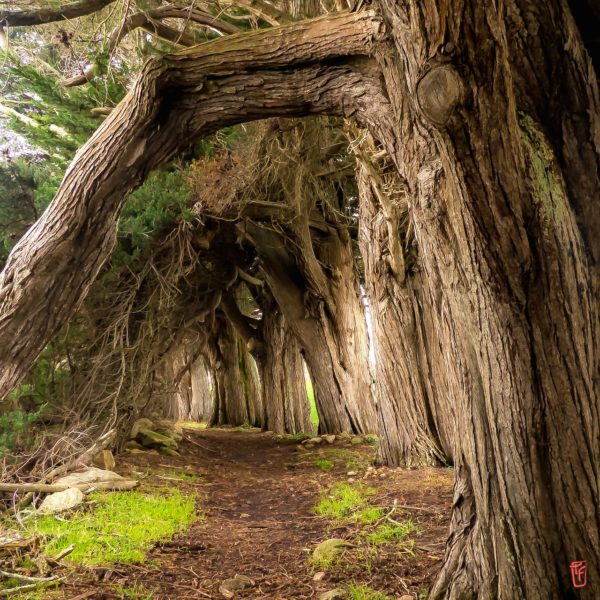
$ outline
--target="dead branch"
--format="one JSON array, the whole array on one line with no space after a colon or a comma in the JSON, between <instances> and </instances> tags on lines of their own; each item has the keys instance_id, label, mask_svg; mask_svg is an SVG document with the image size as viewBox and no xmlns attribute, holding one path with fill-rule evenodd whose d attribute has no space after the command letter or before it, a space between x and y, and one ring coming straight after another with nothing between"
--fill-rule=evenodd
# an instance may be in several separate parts
<instances>
[{"instance_id":1,"label":"dead branch","mask_svg":"<svg viewBox=\"0 0 600 600\"><path fill-rule=\"evenodd\" d=\"M10 26L14 27L21 26L31 26L44 24L89 15L102 9L116 0L81 0L79 1L66 4L57 8L40 9L25 11L6 11L0 12L0 21L6 22Z\"/></svg>"},{"instance_id":2,"label":"dead branch","mask_svg":"<svg viewBox=\"0 0 600 600\"><path fill-rule=\"evenodd\" d=\"M124 481L106 481L67 485L53 484L25 483L0 483L0 492L45 493L51 493L62 492L70 488L76 488L85 491L93 490L116 491L129 490L139 486L139 481L132 481L126 480Z\"/></svg>"}]
</instances>

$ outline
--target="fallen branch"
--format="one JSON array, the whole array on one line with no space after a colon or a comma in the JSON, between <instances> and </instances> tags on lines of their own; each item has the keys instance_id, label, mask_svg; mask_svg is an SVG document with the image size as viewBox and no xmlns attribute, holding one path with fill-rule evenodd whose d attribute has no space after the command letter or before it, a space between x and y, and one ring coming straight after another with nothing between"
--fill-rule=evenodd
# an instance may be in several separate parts
<instances>
[{"instance_id":1,"label":"fallen branch","mask_svg":"<svg viewBox=\"0 0 600 600\"><path fill-rule=\"evenodd\" d=\"M18 573L13 573L0 570L0 575L8 579L16 579L16 580L28 583L45 583L57 580L57 576L45 577L35 577L22 575Z\"/></svg>"},{"instance_id":2,"label":"fallen branch","mask_svg":"<svg viewBox=\"0 0 600 600\"><path fill-rule=\"evenodd\" d=\"M128 490L135 488L139 485L139 481L129 480L124 481L114 481L92 482L77 484L63 485L57 484L23 483L0 483L0 492L21 492L44 493L50 493L61 492L71 488L77 488L85 492L92 489L97 490L113 491Z\"/></svg>"}]
</instances>

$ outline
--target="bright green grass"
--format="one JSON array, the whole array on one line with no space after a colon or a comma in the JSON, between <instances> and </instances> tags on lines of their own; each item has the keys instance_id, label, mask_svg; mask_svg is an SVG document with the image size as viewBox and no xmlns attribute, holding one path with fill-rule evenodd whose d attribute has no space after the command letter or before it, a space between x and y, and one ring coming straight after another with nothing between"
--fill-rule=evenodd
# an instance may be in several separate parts
<instances>
[{"instance_id":1,"label":"bright green grass","mask_svg":"<svg viewBox=\"0 0 600 600\"><path fill-rule=\"evenodd\" d=\"M376 490L362 484L356 484L352 485L345 483L335 483L329 490L324 497L322 497L315 507L314 510L317 515L338 520L347 520L360 511L368 507L368 498L374 494Z\"/></svg>"},{"instance_id":2,"label":"bright green grass","mask_svg":"<svg viewBox=\"0 0 600 600\"><path fill-rule=\"evenodd\" d=\"M353 584L348 587L349 600L393 600L393 597L384 594L376 591L366 585Z\"/></svg>"},{"instance_id":3,"label":"bright green grass","mask_svg":"<svg viewBox=\"0 0 600 600\"><path fill-rule=\"evenodd\" d=\"M315 459L313 464L318 468L325 471L331 470L334 466L333 462L329 460L321 458L316 458L318 459Z\"/></svg>"},{"instance_id":4,"label":"bright green grass","mask_svg":"<svg viewBox=\"0 0 600 600\"><path fill-rule=\"evenodd\" d=\"M405 540L408 543L402 544L405 549L412 549L412 540L407 540L408 536L419 531L411 518L401 522L397 521L390 522L379 525L375 530L368 534L366 539L370 544L377 545L389 542Z\"/></svg>"},{"instance_id":5,"label":"bright green grass","mask_svg":"<svg viewBox=\"0 0 600 600\"><path fill-rule=\"evenodd\" d=\"M203 422L189 421L178 421L177 424L184 429L197 430L203 430L207 428L207 423Z\"/></svg>"},{"instance_id":6,"label":"bright green grass","mask_svg":"<svg viewBox=\"0 0 600 600\"><path fill-rule=\"evenodd\" d=\"M75 563L108 565L116 562L131 563L142 562L147 551L158 541L168 539L185 528L195 520L195 495L183 496L179 490L170 488L148 492L134 491L111 493L94 493L89 498L97 503L92 509L77 512L68 520L58 519L50 515L36 519L33 523L34 532L45 537L44 553L51 556L59 553L73 544L76 549L64 559Z\"/></svg>"},{"instance_id":7,"label":"bright green grass","mask_svg":"<svg viewBox=\"0 0 600 600\"><path fill-rule=\"evenodd\" d=\"M118 594L119 598L130 600L153 600L155 597L154 590L149 590L139 583L134 583L133 586L127 587L120 585L116 586L115 591Z\"/></svg>"},{"instance_id":8,"label":"bright green grass","mask_svg":"<svg viewBox=\"0 0 600 600\"><path fill-rule=\"evenodd\" d=\"M370 525L375 523L381 519L385 513L383 509L376 507L371 506L367 506L367 507L357 512L354 516L354 520L364 525Z\"/></svg>"},{"instance_id":9,"label":"bright green grass","mask_svg":"<svg viewBox=\"0 0 600 600\"><path fill-rule=\"evenodd\" d=\"M311 421L316 430L318 430L319 420L316 404L314 390L313 385L311 379L307 376L305 379L306 389L311 411Z\"/></svg>"}]
</instances>

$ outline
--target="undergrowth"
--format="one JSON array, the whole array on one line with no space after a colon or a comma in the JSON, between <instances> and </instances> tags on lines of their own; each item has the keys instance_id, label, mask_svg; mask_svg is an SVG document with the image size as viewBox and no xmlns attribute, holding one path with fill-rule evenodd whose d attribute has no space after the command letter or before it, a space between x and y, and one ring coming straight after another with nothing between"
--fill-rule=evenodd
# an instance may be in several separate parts
<instances>
[{"instance_id":1,"label":"undergrowth","mask_svg":"<svg viewBox=\"0 0 600 600\"><path fill-rule=\"evenodd\" d=\"M96 493L89 496L94 506L75 512L68 520L50 515L33 520L33 532L44 537L43 552L48 556L56 555L73 545L75 550L64 559L74 563L110 565L118 561L124 563L142 563L147 552L156 542L168 539L185 528L195 520L195 495L184 496L176 488L164 488L149 492L133 491L114 493Z\"/></svg>"},{"instance_id":2,"label":"undergrowth","mask_svg":"<svg viewBox=\"0 0 600 600\"><path fill-rule=\"evenodd\" d=\"M320 516L342 521L350 519L357 516L360 512L368 507L368 498L376 492L373 488L360 484L353 485L345 483L336 483L331 487L326 496L321 499L314 508L315 513Z\"/></svg>"},{"instance_id":3,"label":"undergrowth","mask_svg":"<svg viewBox=\"0 0 600 600\"><path fill-rule=\"evenodd\" d=\"M356 584L352 584L348 586L348 600L392 600L393 597L374 590L370 587L366 585Z\"/></svg>"}]
</instances>

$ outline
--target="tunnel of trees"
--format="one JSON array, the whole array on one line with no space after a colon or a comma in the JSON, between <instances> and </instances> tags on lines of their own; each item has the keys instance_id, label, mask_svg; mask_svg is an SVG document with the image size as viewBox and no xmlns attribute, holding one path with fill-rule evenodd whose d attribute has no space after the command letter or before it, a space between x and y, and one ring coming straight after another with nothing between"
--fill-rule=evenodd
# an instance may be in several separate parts
<instances>
[{"instance_id":1,"label":"tunnel of trees","mask_svg":"<svg viewBox=\"0 0 600 600\"><path fill-rule=\"evenodd\" d=\"M21 135L5 146L0 172L0 393L3 409L35 414L43 398L67 441L76 429L97 437L112 431L116 447L135 418L149 413L235 425L250 424L282 434L312 430L307 381L313 391L320 433L377 433L381 440L378 461L391 466L454 465L455 493L444 563L429 597L436 599L499 599L597 598L600 593L600 95L598 86L600 11L595 2L376 0L372 1L228 0L216 2L96 0L70 3L0 2L3 94L0 103L4 126ZM569 563L587 560L589 586L573 590ZM43 474L44 453L29 461ZM17 467L5 461L4 479Z\"/></svg>"}]
</instances>

